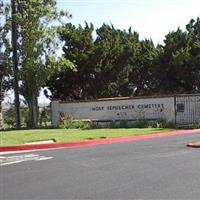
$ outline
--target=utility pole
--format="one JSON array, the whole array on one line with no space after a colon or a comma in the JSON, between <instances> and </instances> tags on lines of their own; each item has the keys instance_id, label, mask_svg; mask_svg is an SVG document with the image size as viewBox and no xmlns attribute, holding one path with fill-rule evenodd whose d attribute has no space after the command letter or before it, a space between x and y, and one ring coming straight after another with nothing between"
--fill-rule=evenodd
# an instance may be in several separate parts
<instances>
[{"instance_id":1,"label":"utility pole","mask_svg":"<svg viewBox=\"0 0 200 200\"><path fill-rule=\"evenodd\" d=\"M12 22L12 50L13 54L12 57L13 63L14 81L14 85L15 103L15 113L16 125L16 129L20 129L21 125L20 120L20 108L19 93L18 76L18 66L17 49L17 37L18 39L17 32L16 14L16 2L15 0L11 0L11 4L12 12L11 16Z\"/></svg>"}]
</instances>

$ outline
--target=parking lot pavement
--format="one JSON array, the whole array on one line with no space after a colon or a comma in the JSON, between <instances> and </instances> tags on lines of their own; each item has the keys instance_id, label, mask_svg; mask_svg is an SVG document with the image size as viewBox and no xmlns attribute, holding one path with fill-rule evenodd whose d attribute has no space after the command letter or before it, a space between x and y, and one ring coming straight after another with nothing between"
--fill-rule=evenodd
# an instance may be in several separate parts
<instances>
[{"instance_id":1,"label":"parking lot pavement","mask_svg":"<svg viewBox=\"0 0 200 200\"><path fill-rule=\"evenodd\" d=\"M30 153L30 152L18 154L1 155L0 160L0 194L1 200L54 199L151 199L199 199L200 195L199 185L200 187L200 149L195 149L186 147L186 143L200 140L200 132L194 134L150 139L123 143L102 145L94 147L71 149L45 151Z\"/></svg>"}]
</instances>

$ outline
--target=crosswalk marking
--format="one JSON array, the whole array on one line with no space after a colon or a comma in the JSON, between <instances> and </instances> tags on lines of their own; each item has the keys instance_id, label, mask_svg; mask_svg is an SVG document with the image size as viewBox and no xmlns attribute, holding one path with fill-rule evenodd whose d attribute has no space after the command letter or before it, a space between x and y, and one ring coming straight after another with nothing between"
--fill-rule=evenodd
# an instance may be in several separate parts
<instances>
[{"instance_id":1,"label":"crosswalk marking","mask_svg":"<svg viewBox=\"0 0 200 200\"><path fill-rule=\"evenodd\" d=\"M7 156L0 156L0 166L15 164L27 161L40 161L52 159L53 157L42 156L37 154L23 154L23 155Z\"/></svg>"}]
</instances>

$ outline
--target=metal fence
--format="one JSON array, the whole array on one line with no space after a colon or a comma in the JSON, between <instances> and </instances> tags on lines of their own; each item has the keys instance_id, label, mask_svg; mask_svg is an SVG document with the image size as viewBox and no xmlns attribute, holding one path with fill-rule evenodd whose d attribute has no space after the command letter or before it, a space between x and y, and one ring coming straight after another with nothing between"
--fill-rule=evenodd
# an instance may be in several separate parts
<instances>
[{"instance_id":1,"label":"metal fence","mask_svg":"<svg viewBox=\"0 0 200 200\"><path fill-rule=\"evenodd\" d=\"M189 95L178 95L174 97L175 103L175 123L177 127L192 126L198 124L200 124L200 94L193 94Z\"/></svg>"}]
</instances>

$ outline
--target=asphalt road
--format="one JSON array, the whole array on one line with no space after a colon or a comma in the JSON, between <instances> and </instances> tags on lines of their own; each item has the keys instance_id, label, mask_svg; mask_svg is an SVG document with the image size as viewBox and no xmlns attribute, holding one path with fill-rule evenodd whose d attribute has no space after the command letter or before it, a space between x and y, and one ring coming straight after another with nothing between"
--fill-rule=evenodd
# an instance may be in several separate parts
<instances>
[{"instance_id":1,"label":"asphalt road","mask_svg":"<svg viewBox=\"0 0 200 200\"><path fill-rule=\"evenodd\" d=\"M186 143L200 140L200 133L195 134L160 138L138 141L115 144L100 145L95 147L91 147L75 149L56 150L0 156L1 163L0 170L0 200L36 200L51 199L55 200L60 199L112 199L116 200L137 199L143 200L152 199L196 199L200 199L200 148L196 149L186 147Z\"/></svg>"}]
</instances>

